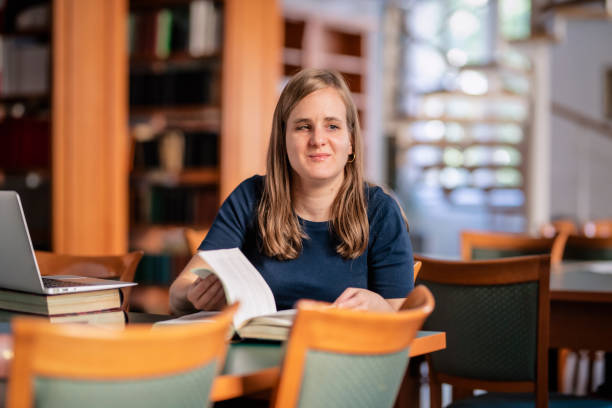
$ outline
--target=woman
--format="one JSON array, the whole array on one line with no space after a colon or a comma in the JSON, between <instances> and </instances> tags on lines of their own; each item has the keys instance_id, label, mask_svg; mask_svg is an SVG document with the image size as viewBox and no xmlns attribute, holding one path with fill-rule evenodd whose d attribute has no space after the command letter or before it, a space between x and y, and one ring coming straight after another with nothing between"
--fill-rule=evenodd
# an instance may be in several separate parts
<instances>
[{"instance_id":1,"label":"woman","mask_svg":"<svg viewBox=\"0 0 612 408\"><path fill-rule=\"evenodd\" d=\"M397 309L405 296L413 287L412 251L402 212L396 202L378 187L368 186L363 179L363 155L361 135L357 111L346 84L339 74L327 70L306 69L295 75L283 89L275 110L267 161L267 176L255 176L242 182L225 201L200 248L204 250L239 247L261 274L272 290L279 310L291 308L298 299L305 298L333 302L337 307L386 311ZM225 297L220 281L212 274L203 280L185 269L170 287L170 304L173 312L179 314L202 310L217 310L225 305Z\"/></svg>"}]
</instances>

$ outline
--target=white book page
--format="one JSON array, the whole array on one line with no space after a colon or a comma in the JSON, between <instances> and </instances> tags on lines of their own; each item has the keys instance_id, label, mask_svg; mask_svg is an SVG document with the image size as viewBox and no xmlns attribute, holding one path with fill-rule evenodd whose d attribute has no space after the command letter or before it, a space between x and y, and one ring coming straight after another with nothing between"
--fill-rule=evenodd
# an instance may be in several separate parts
<instances>
[{"instance_id":1,"label":"white book page","mask_svg":"<svg viewBox=\"0 0 612 408\"><path fill-rule=\"evenodd\" d=\"M258 316L253 318L249 321L249 325L279 326L282 327L291 327L295 319L296 313L296 309L291 309L287 310L279 311L271 315L266 315Z\"/></svg>"},{"instance_id":2,"label":"white book page","mask_svg":"<svg viewBox=\"0 0 612 408\"><path fill-rule=\"evenodd\" d=\"M242 253L238 248L217 250L199 251L197 255L207 262L222 282L229 303L240 301L240 307L234 318L234 326L239 329L243 323L252 317L275 313L276 309L274 298L271 290L261 275Z\"/></svg>"},{"instance_id":3,"label":"white book page","mask_svg":"<svg viewBox=\"0 0 612 408\"><path fill-rule=\"evenodd\" d=\"M155 322L153 326L175 325L205 322L211 322L215 316L221 312L215 311L201 311L194 313L185 315L172 319Z\"/></svg>"}]
</instances>

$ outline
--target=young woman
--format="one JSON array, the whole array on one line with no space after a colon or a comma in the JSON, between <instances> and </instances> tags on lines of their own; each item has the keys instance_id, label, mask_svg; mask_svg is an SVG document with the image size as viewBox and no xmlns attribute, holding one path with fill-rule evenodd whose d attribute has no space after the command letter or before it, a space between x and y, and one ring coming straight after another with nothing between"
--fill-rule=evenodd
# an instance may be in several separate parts
<instances>
[{"instance_id":1,"label":"young woman","mask_svg":"<svg viewBox=\"0 0 612 408\"><path fill-rule=\"evenodd\" d=\"M242 182L225 201L200 248L204 250L239 247L272 289L279 310L292 308L297 300L304 298L333 302L337 307L386 311L397 309L406 295L413 288L413 262L411 246L403 214L396 202L379 187L367 185L363 179L363 147L357 111L343 78L337 72L307 68L295 75L284 88L276 106L267 158L267 172L265 176L254 176ZM216 310L225 306L225 297L220 281L212 274L203 280L185 269L170 287L170 305L173 312L179 314L202 310Z\"/></svg>"}]
</instances>

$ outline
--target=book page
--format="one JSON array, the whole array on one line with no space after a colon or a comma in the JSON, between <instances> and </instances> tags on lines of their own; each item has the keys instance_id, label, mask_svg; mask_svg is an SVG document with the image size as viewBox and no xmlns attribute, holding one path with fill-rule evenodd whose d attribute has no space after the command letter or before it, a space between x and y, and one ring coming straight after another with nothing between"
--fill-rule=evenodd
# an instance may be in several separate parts
<instances>
[{"instance_id":1,"label":"book page","mask_svg":"<svg viewBox=\"0 0 612 408\"><path fill-rule=\"evenodd\" d=\"M284 341L288 339L290 331L290 327L275 326L263 325L250 325L245 326L238 332L241 338L247 338L261 340L269 340Z\"/></svg>"},{"instance_id":2,"label":"book page","mask_svg":"<svg viewBox=\"0 0 612 408\"><path fill-rule=\"evenodd\" d=\"M261 275L242 253L238 248L220 250L198 251L198 255L209 265L222 282L229 304L239 300L241 305L234 318L234 324L237 329L241 327L244 322L253 317L275 313L276 309L274 298L271 290Z\"/></svg>"},{"instance_id":3,"label":"book page","mask_svg":"<svg viewBox=\"0 0 612 408\"><path fill-rule=\"evenodd\" d=\"M210 322L214 317L221 312L215 311L201 311L194 313L185 315L172 319L159 321L154 323L153 326L177 325L184 324L206 322Z\"/></svg>"},{"instance_id":4,"label":"book page","mask_svg":"<svg viewBox=\"0 0 612 408\"><path fill-rule=\"evenodd\" d=\"M270 315L265 315L257 316L252 318L248 321L248 325L265 325L270 326L291 327L295 319L296 309L289 309L287 310L282 310Z\"/></svg>"}]
</instances>

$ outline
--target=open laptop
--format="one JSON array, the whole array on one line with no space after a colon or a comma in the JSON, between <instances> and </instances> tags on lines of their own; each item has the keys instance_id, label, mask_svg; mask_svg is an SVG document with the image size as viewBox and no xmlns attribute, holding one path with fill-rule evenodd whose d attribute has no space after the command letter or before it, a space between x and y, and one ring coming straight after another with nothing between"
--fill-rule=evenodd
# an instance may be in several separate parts
<instances>
[{"instance_id":1,"label":"open laptop","mask_svg":"<svg viewBox=\"0 0 612 408\"><path fill-rule=\"evenodd\" d=\"M73 292L81 292L117 288L135 285L135 283L75 276L57 276L41 277L19 196L15 191L0 191L0 289L7 289L39 294L49 295Z\"/></svg>"}]
</instances>

